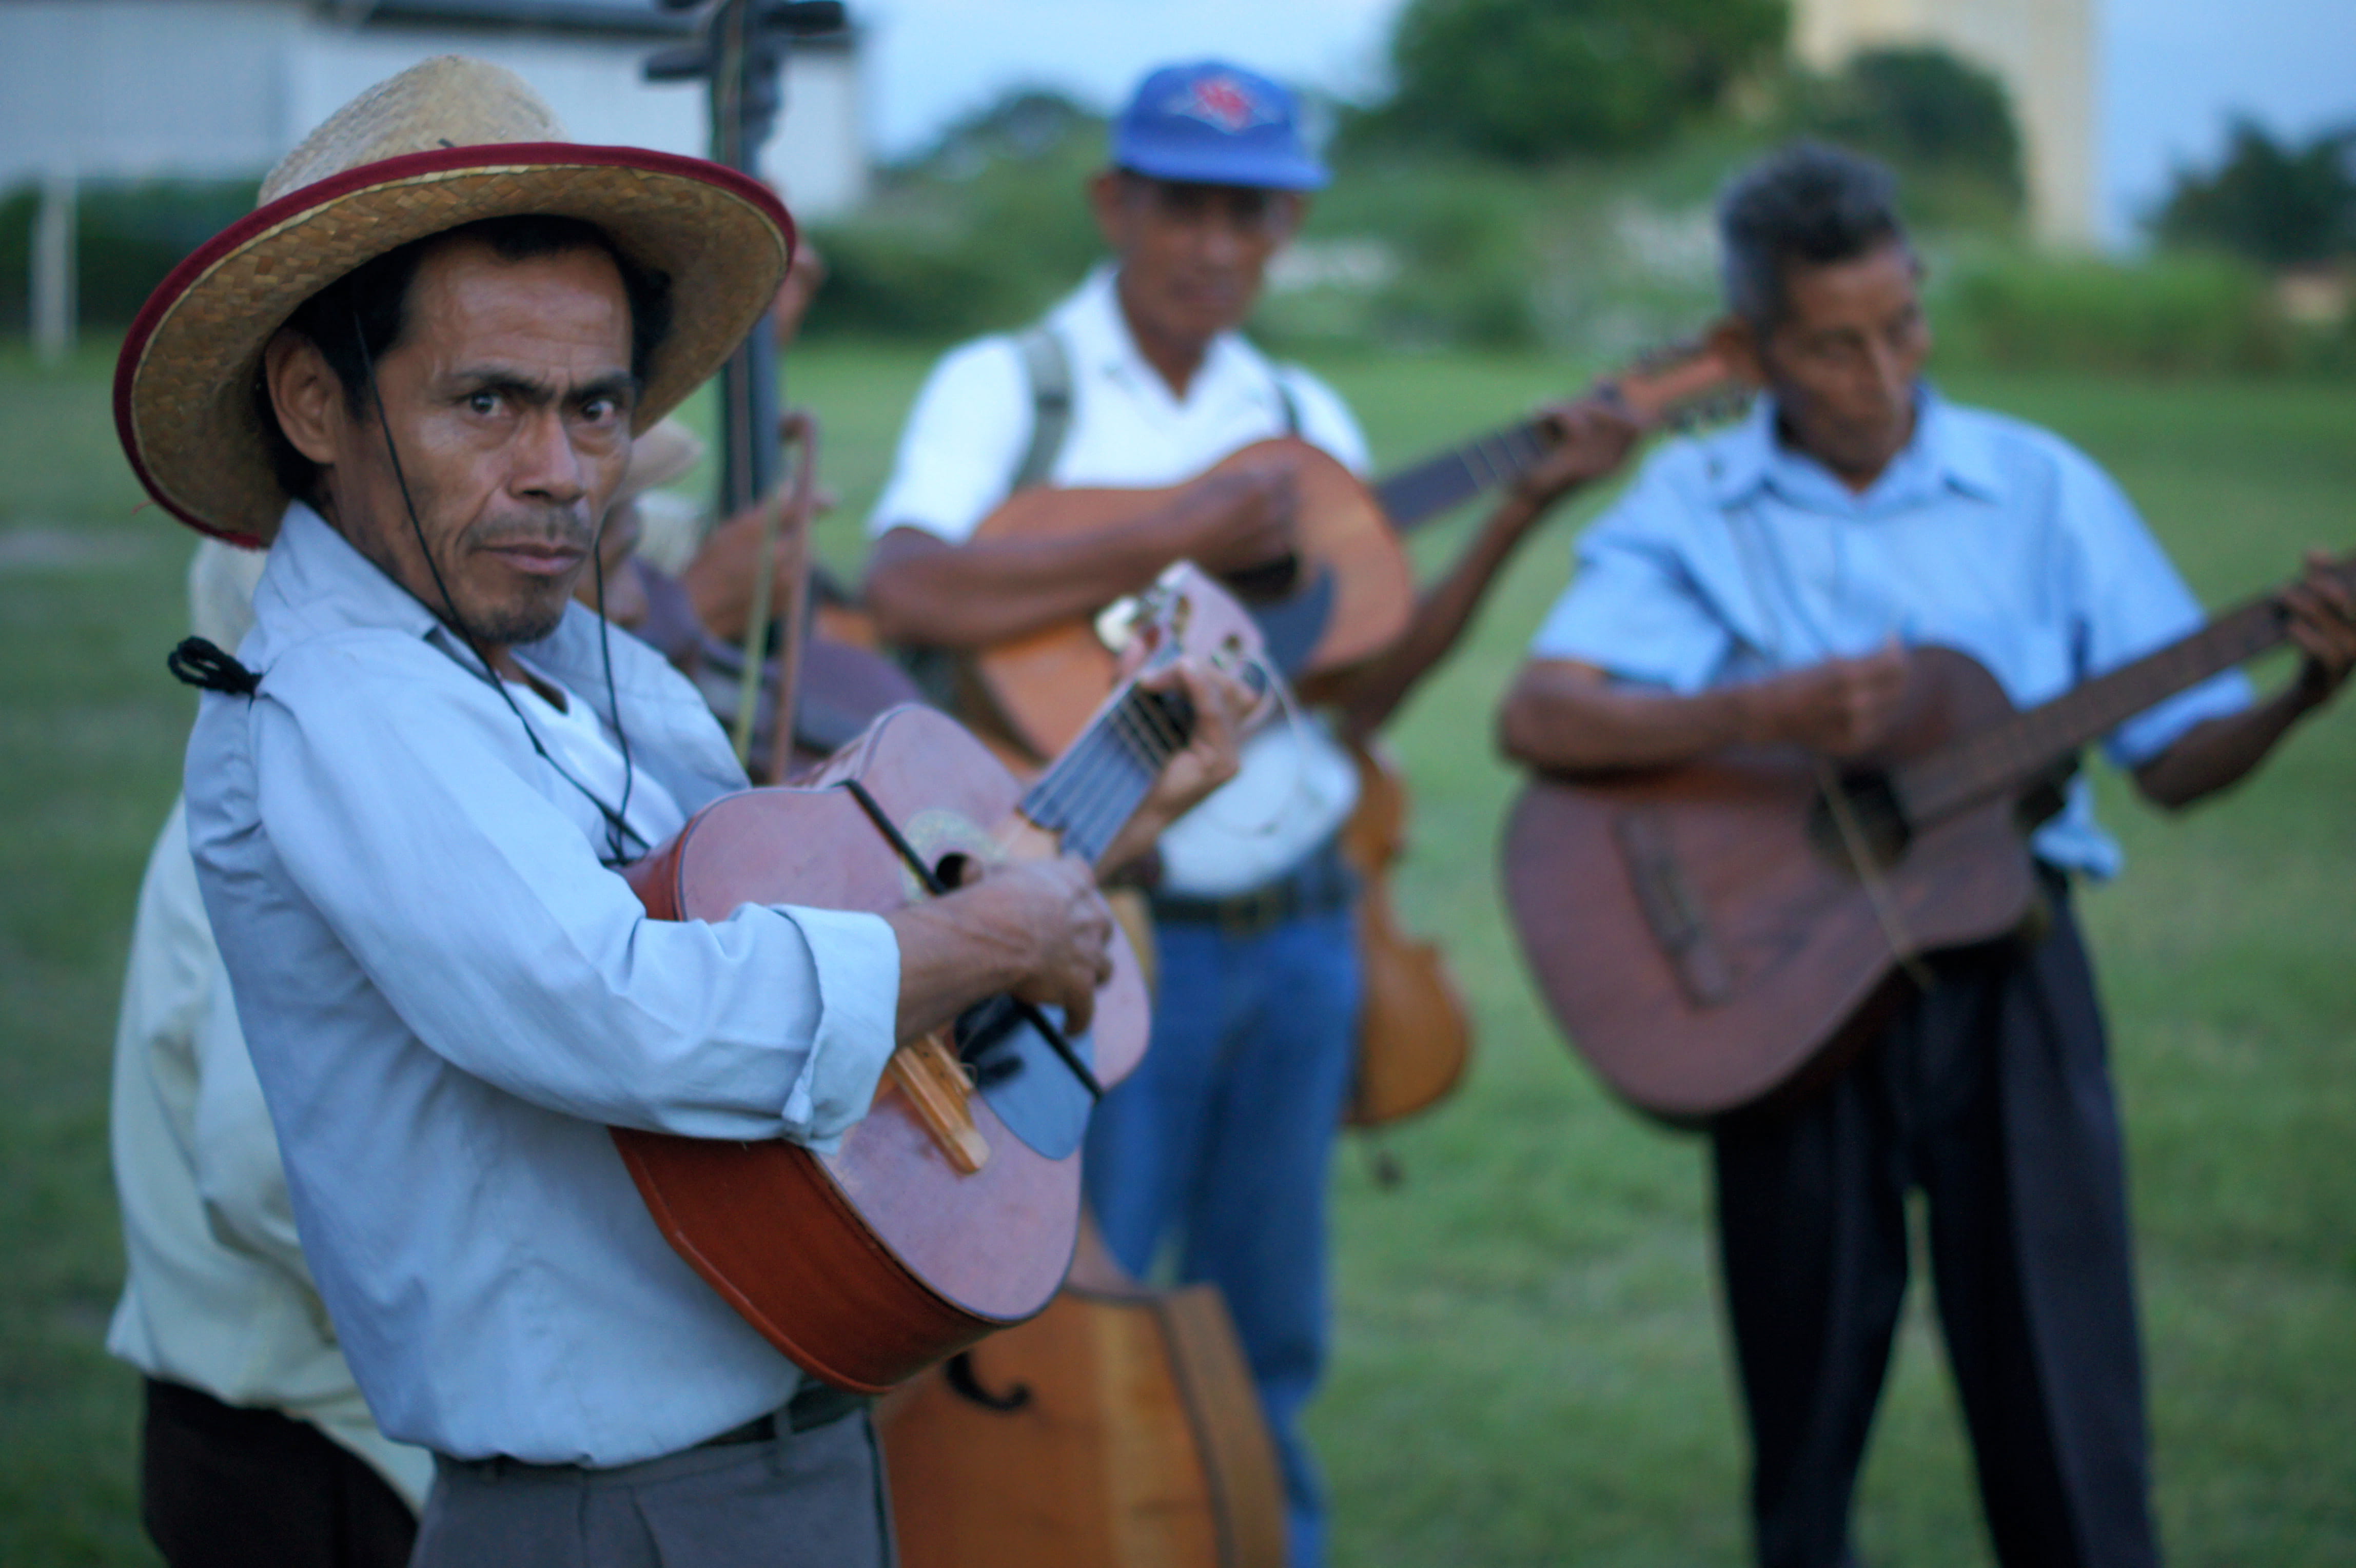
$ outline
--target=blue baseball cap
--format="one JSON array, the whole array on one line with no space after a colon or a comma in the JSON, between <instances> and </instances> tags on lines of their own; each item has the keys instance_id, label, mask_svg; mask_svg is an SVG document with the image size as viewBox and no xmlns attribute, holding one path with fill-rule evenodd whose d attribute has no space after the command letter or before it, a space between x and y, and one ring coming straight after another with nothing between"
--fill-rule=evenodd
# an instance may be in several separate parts
<instances>
[{"instance_id":1,"label":"blue baseball cap","mask_svg":"<svg viewBox=\"0 0 2356 1568\"><path fill-rule=\"evenodd\" d=\"M1261 75L1215 60L1158 69L1144 79L1114 124L1110 157L1116 166L1164 181L1300 190L1322 189L1331 177L1302 140L1297 98L1288 89Z\"/></svg>"}]
</instances>

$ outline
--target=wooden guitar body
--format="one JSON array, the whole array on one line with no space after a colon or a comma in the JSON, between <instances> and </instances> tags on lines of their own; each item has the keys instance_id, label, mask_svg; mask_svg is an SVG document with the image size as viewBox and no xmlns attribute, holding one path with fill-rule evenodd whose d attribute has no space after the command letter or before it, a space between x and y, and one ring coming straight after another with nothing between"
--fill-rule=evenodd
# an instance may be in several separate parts
<instances>
[{"instance_id":1,"label":"wooden guitar body","mask_svg":"<svg viewBox=\"0 0 2356 1568\"><path fill-rule=\"evenodd\" d=\"M1344 1124L1367 1129L1411 1115L1440 1101L1456 1086L1468 1062L1472 1039L1469 1015L1438 945L1410 937L1399 925L1389 897L1388 868L1404 852L1410 802L1403 776L1371 743L1350 747L1361 783L1358 802L1341 832L1341 853L1361 881L1356 910L1365 988L1353 1088L1344 1111Z\"/></svg>"},{"instance_id":2,"label":"wooden guitar body","mask_svg":"<svg viewBox=\"0 0 2356 1568\"><path fill-rule=\"evenodd\" d=\"M829 1381L857 1391L878 1392L991 1332L1039 1312L1065 1278L1080 1212L1079 1156L1045 1159L1009 1130L958 1070L954 1049L937 1036L898 1051L869 1112L828 1156L792 1144L697 1140L620 1128L613 1135L659 1227L696 1270L788 1357ZM892 710L805 787L754 789L722 798L698 813L674 841L629 870L629 882L656 918L723 920L746 902L889 912L924 896L912 874L840 780L857 779L929 863L959 854L990 862L1053 849L1005 831L1023 789L982 746L951 720L925 708ZM1108 1085L1130 1072L1147 1045L1150 1005L1132 952L1116 935L1114 975L1099 993L1093 1035L1096 1074ZM978 1170L959 1169L959 1153L981 1155Z\"/></svg>"},{"instance_id":3,"label":"wooden guitar body","mask_svg":"<svg viewBox=\"0 0 2356 1568\"><path fill-rule=\"evenodd\" d=\"M1280 463L1291 467L1299 488L1297 587L1284 603L1248 603L1269 635L1270 654L1292 682L1351 666L1379 651L1404 631L1415 600L1411 566L1375 494L1331 456L1305 441L1285 436L1244 447L1206 471L1214 473ZM993 646L976 654L969 664L979 719L992 724L1043 758L1060 753L1115 682L1117 660L1086 621L1075 621ZM976 540L1064 538L1125 524L1168 502L1178 489L1033 488L1017 492L982 521ZM1305 650L1288 654L1280 624L1314 630Z\"/></svg>"},{"instance_id":4,"label":"wooden guitar body","mask_svg":"<svg viewBox=\"0 0 2356 1568\"><path fill-rule=\"evenodd\" d=\"M879 1407L878 1426L890 1479L900 1559L906 1568L1281 1568L1286 1552L1281 1478L1253 1384L1219 1292L1207 1283L1161 1291L1136 1284L1110 1260L1090 1227L1084 1230L1069 1283L1044 1313L915 1381Z\"/></svg>"},{"instance_id":5,"label":"wooden guitar body","mask_svg":"<svg viewBox=\"0 0 2356 1568\"><path fill-rule=\"evenodd\" d=\"M1674 1123L1693 1124L1805 1086L1861 1043L1879 1015L1873 1004L1901 958L1995 938L2020 925L2034 906L2035 880L2012 797L1997 798L1923 827L1901 845L1884 836L1870 780L1884 769L1932 753L1950 739L2006 721L2016 711L1990 674L1963 653L1926 647L1914 650L1903 716L1889 746L1843 771L1867 787L1854 798L1901 940L1896 946L1826 806L1816 767L1798 752L1754 752L1682 768L1601 779L1534 781L1515 806L1503 844L1507 900L1527 961L1558 1024L1607 1085L1637 1108Z\"/></svg>"}]
</instances>

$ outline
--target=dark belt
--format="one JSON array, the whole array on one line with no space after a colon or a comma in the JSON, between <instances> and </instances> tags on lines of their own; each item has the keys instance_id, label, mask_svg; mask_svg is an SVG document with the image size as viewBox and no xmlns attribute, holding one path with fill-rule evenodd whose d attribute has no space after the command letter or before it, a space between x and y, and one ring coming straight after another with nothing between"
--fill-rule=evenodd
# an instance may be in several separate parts
<instances>
[{"instance_id":1,"label":"dark belt","mask_svg":"<svg viewBox=\"0 0 2356 1568\"><path fill-rule=\"evenodd\" d=\"M1289 920L1336 912L1353 905L1357 893L1357 879L1340 856L1337 840L1329 840L1282 877L1237 894L1215 897L1197 897L1176 894L1154 894L1150 903L1156 922L1214 926L1225 936L1239 939L1260 935Z\"/></svg>"},{"instance_id":2,"label":"dark belt","mask_svg":"<svg viewBox=\"0 0 2356 1568\"><path fill-rule=\"evenodd\" d=\"M772 1441L783 1433L800 1434L826 1426L869 1405L869 1396L851 1392L815 1380L800 1390L781 1412L767 1412L701 1442L696 1447L711 1447Z\"/></svg>"}]
</instances>

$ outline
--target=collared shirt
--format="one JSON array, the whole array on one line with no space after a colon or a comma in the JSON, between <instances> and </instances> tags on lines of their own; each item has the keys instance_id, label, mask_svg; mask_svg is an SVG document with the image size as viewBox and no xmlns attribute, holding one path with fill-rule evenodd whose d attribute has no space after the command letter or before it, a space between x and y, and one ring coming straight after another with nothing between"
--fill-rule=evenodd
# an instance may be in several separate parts
<instances>
[{"instance_id":1,"label":"collared shirt","mask_svg":"<svg viewBox=\"0 0 2356 1568\"><path fill-rule=\"evenodd\" d=\"M109 1351L153 1377L199 1390L230 1405L275 1410L312 1424L372 1466L414 1509L422 1508L434 1471L429 1453L387 1440L371 1421L301 1251L276 1144L205 913L177 801L153 849L139 894L117 1031L111 1101L111 1154L124 1240L126 1279L106 1337Z\"/></svg>"},{"instance_id":2,"label":"collared shirt","mask_svg":"<svg viewBox=\"0 0 2356 1568\"><path fill-rule=\"evenodd\" d=\"M679 1450L784 1403L800 1375L673 1253L646 1211L605 1130L610 1123L716 1139L795 1138L823 1148L864 1112L894 1043L899 953L888 925L871 915L746 905L720 923L652 921L600 855L606 838L598 809L545 758L462 643L314 512L290 508L256 596L257 627L239 654L262 678L252 699L207 694L187 753L187 821L207 905L281 1146L301 1241L359 1385L387 1434L455 1455L610 1466ZM613 635L610 700L595 617L572 606L550 638L516 650L626 733L637 769L688 812L744 782L695 690L643 644Z\"/></svg>"},{"instance_id":3,"label":"collared shirt","mask_svg":"<svg viewBox=\"0 0 2356 1568\"><path fill-rule=\"evenodd\" d=\"M1533 656L1590 662L1621 680L1686 694L1875 649L1890 640L1958 648L1986 665L2018 707L2029 707L2200 628L2203 613L2125 495L2094 462L2061 438L2013 418L1948 403L1924 388L1913 440L1862 495L1851 491L1826 467L1777 440L1772 401L1762 398L1747 421L1719 435L1665 446L1623 499L1579 542L1579 572L1532 642ZM2155 757L2196 724L2247 707L2252 689L2235 671L2190 688L2121 725L2105 746L2115 765L2132 769ZM2087 780L2072 781L2064 811L2034 835L2035 853L2052 865L2108 877L2121 866L2119 848L2096 822Z\"/></svg>"},{"instance_id":4,"label":"collared shirt","mask_svg":"<svg viewBox=\"0 0 2356 1568\"><path fill-rule=\"evenodd\" d=\"M1138 349L1116 295L1114 270L1103 266L1046 317L1068 352L1073 380L1071 424L1048 478L1058 487L1160 488L1188 480L1244 446L1287 433L1286 395L1299 413L1299 435L1359 474L1370 466L1365 439L1341 399L1304 370L1273 364L1232 330L1214 338L1182 401ZM1013 337L995 336L955 349L936 366L909 413L893 474L869 521L872 535L906 525L960 544L1009 494L1032 435L1034 399L1019 345ZM1161 841L1165 887L1194 897L1219 897L1254 887L1282 875L1335 832L1356 802L1356 777L1348 758L1318 720L1279 721L1245 743L1239 774L1171 828Z\"/></svg>"}]
</instances>

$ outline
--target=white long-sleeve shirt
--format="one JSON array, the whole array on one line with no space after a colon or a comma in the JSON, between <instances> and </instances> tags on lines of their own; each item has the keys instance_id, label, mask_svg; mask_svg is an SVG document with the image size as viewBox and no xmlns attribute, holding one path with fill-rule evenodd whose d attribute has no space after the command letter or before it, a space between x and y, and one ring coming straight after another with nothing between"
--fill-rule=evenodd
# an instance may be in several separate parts
<instances>
[{"instance_id":1,"label":"white long-sleeve shirt","mask_svg":"<svg viewBox=\"0 0 2356 1568\"><path fill-rule=\"evenodd\" d=\"M108 1350L151 1376L199 1390L231 1405L272 1409L309 1423L374 1466L413 1508L421 1508L433 1477L431 1455L386 1439L371 1421L302 1254L273 1135L205 913L177 801L149 858L139 897L116 1039L111 1112L111 1148L126 1251L126 1281L107 1337Z\"/></svg>"},{"instance_id":2,"label":"white long-sleeve shirt","mask_svg":"<svg viewBox=\"0 0 2356 1568\"><path fill-rule=\"evenodd\" d=\"M888 925L873 915L748 905L720 923L652 921L600 854L606 838L597 809L535 750L523 725L446 628L306 508L291 507L256 596L257 627L239 654L262 679L255 696L206 695L187 758L188 837L250 1049L279 1137L299 1236L355 1375L386 1433L455 1456L614 1466L678 1450L784 1403L800 1375L695 1275L661 1239L610 1142L608 1123L715 1138L793 1138L825 1148L865 1112L894 1043L899 955ZM614 703L608 708L596 618L572 607L554 634L517 652L626 735L636 767L686 813L744 781L696 691L648 648L611 637Z\"/></svg>"},{"instance_id":3,"label":"white long-sleeve shirt","mask_svg":"<svg viewBox=\"0 0 2356 1568\"><path fill-rule=\"evenodd\" d=\"M1117 297L1114 270L1105 266L1050 313L1045 323L1064 343L1072 375L1070 424L1048 478L1058 487L1155 488L1184 482L1246 445L1286 434L1288 400L1299 415L1299 435L1357 474L1370 465L1365 440L1342 398L1299 366L1277 366L1233 330L1215 337L1181 400L1137 348ZM1234 895L1281 877L1337 832L1355 804L1359 782L1353 764L1319 718L1270 725L1244 742L1237 775L1173 825L1160 840L1165 889L1205 898ZM872 535L907 526L962 544L1010 493L1033 428L1033 397L1017 338L996 335L954 349L932 371L904 427L893 474L868 522Z\"/></svg>"}]
</instances>

